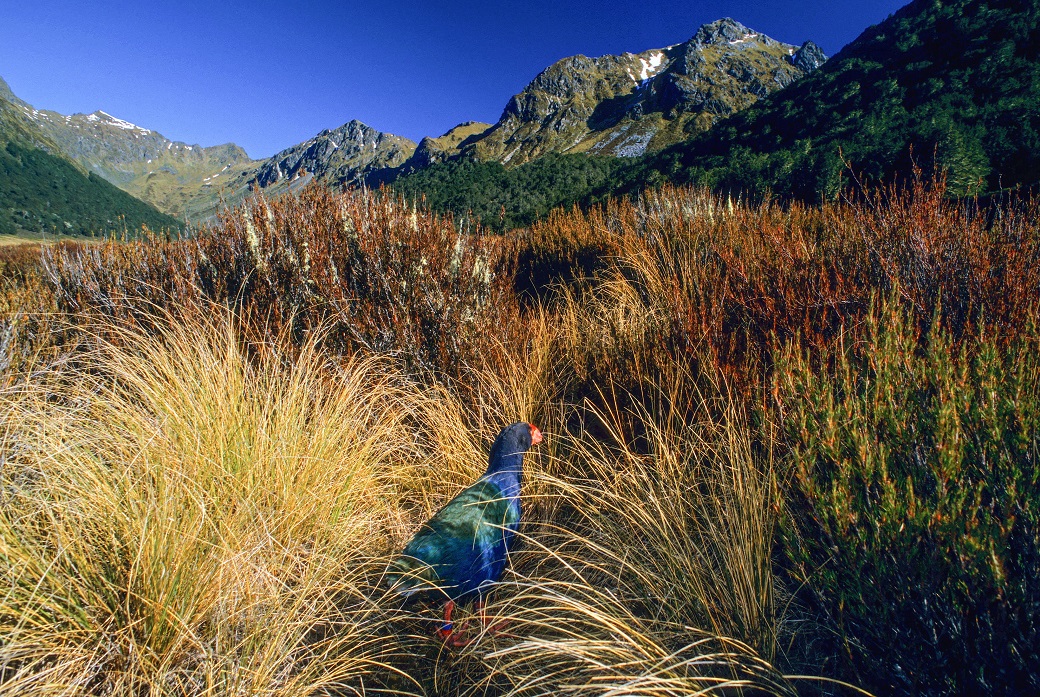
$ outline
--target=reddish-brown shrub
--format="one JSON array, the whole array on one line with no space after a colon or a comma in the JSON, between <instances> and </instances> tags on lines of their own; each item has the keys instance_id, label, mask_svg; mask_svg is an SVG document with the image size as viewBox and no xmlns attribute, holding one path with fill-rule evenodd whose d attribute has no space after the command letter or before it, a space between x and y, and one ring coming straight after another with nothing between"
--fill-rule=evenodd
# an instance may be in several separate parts
<instances>
[{"instance_id":1,"label":"reddish-brown shrub","mask_svg":"<svg viewBox=\"0 0 1040 697\"><path fill-rule=\"evenodd\" d=\"M670 354L708 360L734 384L760 383L775 347L797 338L808 347L825 348L836 336L855 337L873 298L897 291L921 330L938 317L956 341L980 326L1013 332L1036 310L1040 292L1040 211L1034 201L1018 202L990 210L949 200L942 180L928 184L919 178L910 189L891 189L810 207L795 203L786 207L768 200L755 207L699 190L666 188L645 193L638 202L613 202L587 213L560 214L518 236L529 248L521 250L519 276L524 279L586 278L590 271L627 284L641 296L648 325L647 345L668 346ZM547 287L531 284L544 298Z\"/></svg>"},{"instance_id":2,"label":"reddish-brown shrub","mask_svg":"<svg viewBox=\"0 0 1040 697\"><path fill-rule=\"evenodd\" d=\"M62 309L73 313L98 314L128 322L148 322L157 307L179 312L198 311L210 300L235 307L259 340L287 331L296 342L321 327L327 348L340 353L363 349L399 357L411 370L457 374L460 367L521 336L513 293L509 247L499 238L458 231L450 219L412 208L393 198L362 192L335 193L313 186L298 196L287 196L271 201L259 196L241 208L224 212L218 224L200 230L190 239L172 242L158 240L57 251L47 256L47 267Z\"/></svg>"}]
</instances>

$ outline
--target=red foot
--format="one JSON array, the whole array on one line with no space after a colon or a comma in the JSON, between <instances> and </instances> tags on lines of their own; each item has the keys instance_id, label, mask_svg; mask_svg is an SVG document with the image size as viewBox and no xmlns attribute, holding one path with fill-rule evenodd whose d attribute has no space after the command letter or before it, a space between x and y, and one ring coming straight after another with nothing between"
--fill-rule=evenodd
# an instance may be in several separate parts
<instances>
[{"instance_id":1,"label":"red foot","mask_svg":"<svg viewBox=\"0 0 1040 697\"><path fill-rule=\"evenodd\" d=\"M444 623L436 632L436 636L446 645L455 648L462 648L472 643L475 639L467 633L470 623L469 619L463 621L456 628L451 618L456 606L455 601L448 601L445 606ZM481 598L477 603L475 608L479 615L481 624L487 634L492 636L503 635L502 630L509 624L509 620L505 619L490 624L485 612L484 602Z\"/></svg>"},{"instance_id":2,"label":"red foot","mask_svg":"<svg viewBox=\"0 0 1040 697\"><path fill-rule=\"evenodd\" d=\"M434 634L446 645L455 648L461 648L471 643L473 639L467 635L467 629L469 625L469 620L465 620L456 627L452 619L452 615L456 607L456 602L449 600L445 606L443 625Z\"/></svg>"}]
</instances>

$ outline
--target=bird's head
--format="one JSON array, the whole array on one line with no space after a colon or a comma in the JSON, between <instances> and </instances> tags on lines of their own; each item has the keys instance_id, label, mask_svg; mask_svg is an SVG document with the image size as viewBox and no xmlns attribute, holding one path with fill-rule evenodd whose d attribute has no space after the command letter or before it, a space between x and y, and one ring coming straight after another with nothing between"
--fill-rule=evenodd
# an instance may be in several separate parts
<instances>
[{"instance_id":1,"label":"bird's head","mask_svg":"<svg viewBox=\"0 0 1040 697\"><path fill-rule=\"evenodd\" d=\"M543 441L543 437L542 433L539 428L532 424L528 423L526 424L529 429L531 440L531 445L537 445Z\"/></svg>"},{"instance_id":2,"label":"bird's head","mask_svg":"<svg viewBox=\"0 0 1040 697\"><path fill-rule=\"evenodd\" d=\"M533 446L543 442L543 433L535 426L526 422L517 422L505 428L500 432L491 448L489 459L489 471L504 469L520 468L522 461L523 454Z\"/></svg>"}]
</instances>

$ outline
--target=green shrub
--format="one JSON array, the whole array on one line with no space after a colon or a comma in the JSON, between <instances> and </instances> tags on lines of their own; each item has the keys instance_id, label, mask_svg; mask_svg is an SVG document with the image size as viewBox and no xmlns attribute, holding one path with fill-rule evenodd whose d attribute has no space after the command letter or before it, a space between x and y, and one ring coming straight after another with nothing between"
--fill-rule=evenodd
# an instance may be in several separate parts
<instances>
[{"instance_id":1,"label":"green shrub","mask_svg":"<svg viewBox=\"0 0 1040 697\"><path fill-rule=\"evenodd\" d=\"M789 513L783 526L783 547L789 567L810 606L822 614L833 633L835 653L856 682L884 694L1023 694L1040 690L1040 472L1037 468L1040 445L1040 334L1032 323L1005 345L990 334L972 336L956 347L937 321L927 335L920 335L898 301L876 303L858 337L812 357L793 345L781 356L775 377L780 427L789 450Z\"/></svg>"}]
</instances>

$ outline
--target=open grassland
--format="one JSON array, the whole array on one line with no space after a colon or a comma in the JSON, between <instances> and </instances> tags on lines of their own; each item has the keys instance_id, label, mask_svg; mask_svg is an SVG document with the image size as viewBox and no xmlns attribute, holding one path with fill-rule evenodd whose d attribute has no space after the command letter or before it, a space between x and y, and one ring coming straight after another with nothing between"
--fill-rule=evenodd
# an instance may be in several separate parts
<instances>
[{"instance_id":1,"label":"open grassland","mask_svg":"<svg viewBox=\"0 0 1040 697\"><path fill-rule=\"evenodd\" d=\"M312 189L273 201L257 199L189 239L4 251L0 417L0 566L8 587L0 596L0 693L21 694L449 695L950 694L1040 691L1040 357L1040 209L1026 200L986 209L950 203L940 182L816 207L744 204L697 190L667 189L593 210L565 212L506 237L483 234L386 196ZM502 425L521 419L539 424L547 438L525 462L523 539L487 610L506 630L452 650L431 639L440 608L402 605L381 582L388 560L418 524L482 471L489 442Z\"/></svg>"},{"instance_id":2,"label":"open grassland","mask_svg":"<svg viewBox=\"0 0 1040 697\"><path fill-rule=\"evenodd\" d=\"M28 236L8 235L0 235L0 246L6 247L13 246L17 246L29 244L39 243L43 240Z\"/></svg>"}]
</instances>

